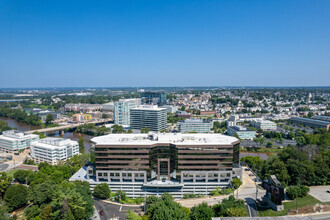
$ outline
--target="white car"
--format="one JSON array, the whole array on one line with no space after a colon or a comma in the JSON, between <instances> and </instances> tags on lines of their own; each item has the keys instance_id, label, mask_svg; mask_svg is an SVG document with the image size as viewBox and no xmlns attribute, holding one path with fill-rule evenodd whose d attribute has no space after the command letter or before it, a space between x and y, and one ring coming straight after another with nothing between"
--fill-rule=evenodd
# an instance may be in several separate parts
<instances>
[{"instance_id":1,"label":"white car","mask_svg":"<svg viewBox=\"0 0 330 220\"><path fill-rule=\"evenodd\" d=\"M330 189L328 189L327 192L330 193Z\"/></svg>"}]
</instances>

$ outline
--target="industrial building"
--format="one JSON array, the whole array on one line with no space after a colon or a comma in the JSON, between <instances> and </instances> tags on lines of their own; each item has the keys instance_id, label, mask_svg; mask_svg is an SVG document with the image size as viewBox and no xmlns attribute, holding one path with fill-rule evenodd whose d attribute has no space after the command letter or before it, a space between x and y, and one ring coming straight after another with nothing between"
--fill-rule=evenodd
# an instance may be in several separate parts
<instances>
[{"instance_id":1,"label":"industrial building","mask_svg":"<svg viewBox=\"0 0 330 220\"><path fill-rule=\"evenodd\" d=\"M329 130L330 128L330 122L326 121L323 121L314 119L304 118L297 117L294 117L290 118L291 123L296 124L301 124L301 125L310 127L315 128L326 128L324 129Z\"/></svg>"},{"instance_id":2,"label":"industrial building","mask_svg":"<svg viewBox=\"0 0 330 220\"><path fill-rule=\"evenodd\" d=\"M192 134L170 133L159 134L150 132L149 134L111 134L104 136L96 137L91 140L94 144L93 148L95 152L95 167L91 166L86 166L82 168L70 178L70 181L79 180L84 180L89 182L92 188L101 183L108 183L113 192L120 190L125 191L129 197L135 198L141 196L160 195L165 192L169 192L176 198L182 198L184 194L189 193L208 195L213 190L217 187L227 187L234 176L241 178L242 174L242 170L238 168L239 160L239 141L237 138L219 134Z\"/></svg>"},{"instance_id":3,"label":"industrial building","mask_svg":"<svg viewBox=\"0 0 330 220\"><path fill-rule=\"evenodd\" d=\"M7 131L3 131L3 133L0 137L0 151L11 153L9 152L18 152L19 150L23 150L30 147L32 143L39 140L39 135L31 134L25 134L21 132L19 132L15 130L9 130Z\"/></svg>"},{"instance_id":4,"label":"industrial building","mask_svg":"<svg viewBox=\"0 0 330 220\"><path fill-rule=\"evenodd\" d=\"M50 163L48 164L55 165L62 160L65 160L75 155L79 155L79 145L77 141L73 141L69 139L57 138L51 138L47 137L49 138L40 139L39 141L31 143L31 151L30 153L33 159L36 163L45 162Z\"/></svg>"},{"instance_id":5,"label":"industrial building","mask_svg":"<svg viewBox=\"0 0 330 220\"><path fill-rule=\"evenodd\" d=\"M159 132L163 129L167 129L167 113L165 108L159 108L158 106L152 105L143 105L138 107L130 109L130 128L133 129L137 129L148 128L152 131Z\"/></svg>"}]
</instances>

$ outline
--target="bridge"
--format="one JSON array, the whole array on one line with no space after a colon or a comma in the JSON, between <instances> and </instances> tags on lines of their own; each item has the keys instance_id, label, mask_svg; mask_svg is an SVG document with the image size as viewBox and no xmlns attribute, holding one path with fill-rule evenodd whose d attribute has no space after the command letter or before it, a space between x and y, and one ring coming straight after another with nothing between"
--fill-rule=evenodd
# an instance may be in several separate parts
<instances>
[{"instance_id":1,"label":"bridge","mask_svg":"<svg viewBox=\"0 0 330 220\"><path fill-rule=\"evenodd\" d=\"M91 121L83 123L79 123L71 124L55 127L45 128L33 130L28 131L24 132L27 134L31 134L35 132L45 133L50 132L63 131L65 129L71 129L76 128L81 125L92 124L103 124L111 121L113 120L107 119L102 119L95 121Z\"/></svg>"}]
</instances>

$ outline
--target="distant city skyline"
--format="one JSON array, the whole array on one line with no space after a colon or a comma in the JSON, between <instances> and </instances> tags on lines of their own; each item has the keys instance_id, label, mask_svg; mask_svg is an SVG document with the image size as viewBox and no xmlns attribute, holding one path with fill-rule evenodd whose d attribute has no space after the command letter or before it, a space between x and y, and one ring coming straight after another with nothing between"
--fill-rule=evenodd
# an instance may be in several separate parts
<instances>
[{"instance_id":1,"label":"distant city skyline","mask_svg":"<svg viewBox=\"0 0 330 220\"><path fill-rule=\"evenodd\" d=\"M2 0L0 4L0 88L85 87L165 87L250 86L271 87L330 86L330 1L306 1L302 0L256 1L191 1L186 0L178 1L96 1L17 1Z\"/></svg>"}]
</instances>

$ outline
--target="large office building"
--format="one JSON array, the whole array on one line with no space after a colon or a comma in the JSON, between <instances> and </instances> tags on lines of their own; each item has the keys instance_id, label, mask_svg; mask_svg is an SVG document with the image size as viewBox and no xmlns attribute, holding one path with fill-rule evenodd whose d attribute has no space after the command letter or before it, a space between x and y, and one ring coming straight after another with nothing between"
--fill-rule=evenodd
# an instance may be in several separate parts
<instances>
[{"instance_id":1,"label":"large office building","mask_svg":"<svg viewBox=\"0 0 330 220\"><path fill-rule=\"evenodd\" d=\"M329 130L330 128L330 122L322 120L311 119L307 118L295 117L291 117L293 118L290 118L291 123L296 124L300 124L304 126L308 126L314 128L326 128L324 129Z\"/></svg>"},{"instance_id":2,"label":"large office building","mask_svg":"<svg viewBox=\"0 0 330 220\"><path fill-rule=\"evenodd\" d=\"M159 108L158 106L152 105L141 105L141 106L134 108L130 109L130 128L133 129L137 129L148 128L152 131L159 132L163 129L167 129L167 113L165 108Z\"/></svg>"},{"instance_id":3,"label":"large office building","mask_svg":"<svg viewBox=\"0 0 330 220\"><path fill-rule=\"evenodd\" d=\"M167 103L167 94L164 92L142 92L141 95L142 104L146 104L161 105L166 105Z\"/></svg>"},{"instance_id":4,"label":"large office building","mask_svg":"<svg viewBox=\"0 0 330 220\"><path fill-rule=\"evenodd\" d=\"M3 133L0 137L0 151L9 152L19 152L17 151L23 150L30 147L32 143L39 140L39 135L31 134L25 134L21 132L19 132L15 130L11 130L7 131L3 131Z\"/></svg>"},{"instance_id":5,"label":"large office building","mask_svg":"<svg viewBox=\"0 0 330 220\"><path fill-rule=\"evenodd\" d=\"M148 134L111 134L93 138L95 157L95 167L89 166L81 168L77 173L70 178L70 181L79 180L84 180L89 182L92 187L100 183L108 183L113 192L120 190L125 191L129 197L135 198L141 196L160 195L165 192L169 192L176 198L182 198L184 194L189 193L208 195L213 190L217 187L227 187L234 176L241 178L242 174L240 168L236 168L239 163L239 141L237 138L219 134L192 134L170 133L150 133Z\"/></svg>"},{"instance_id":6,"label":"large office building","mask_svg":"<svg viewBox=\"0 0 330 220\"><path fill-rule=\"evenodd\" d=\"M277 126L276 123L268 120L258 119L251 121L251 126L255 127L256 129L260 129L264 130L273 131L277 130Z\"/></svg>"},{"instance_id":7,"label":"large office building","mask_svg":"<svg viewBox=\"0 0 330 220\"><path fill-rule=\"evenodd\" d=\"M45 162L47 162L52 165L55 165L62 160L65 160L75 155L79 155L79 145L77 141L73 141L69 139L57 138L43 138L45 139L40 139L40 140L31 144L31 151L30 153L33 159L36 163Z\"/></svg>"},{"instance_id":8,"label":"large office building","mask_svg":"<svg viewBox=\"0 0 330 220\"><path fill-rule=\"evenodd\" d=\"M236 133L240 139L247 140L253 140L256 136L256 132L248 128L241 126L228 126L227 129L227 133L232 136L234 136Z\"/></svg>"},{"instance_id":9,"label":"large office building","mask_svg":"<svg viewBox=\"0 0 330 220\"><path fill-rule=\"evenodd\" d=\"M141 103L141 99L120 99L119 101L114 103L114 123L120 125L126 125L126 126L130 125L130 109L134 108L140 105Z\"/></svg>"},{"instance_id":10,"label":"large office building","mask_svg":"<svg viewBox=\"0 0 330 220\"><path fill-rule=\"evenodd\" d=\"M178 132L183 133L188 133L192 132L201 133L210 133L212 123L209 121L204 121L201 119L187 119L183 121L179 121L177 124L178 128Z\"/></svg>"}]
</instances>

